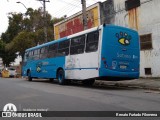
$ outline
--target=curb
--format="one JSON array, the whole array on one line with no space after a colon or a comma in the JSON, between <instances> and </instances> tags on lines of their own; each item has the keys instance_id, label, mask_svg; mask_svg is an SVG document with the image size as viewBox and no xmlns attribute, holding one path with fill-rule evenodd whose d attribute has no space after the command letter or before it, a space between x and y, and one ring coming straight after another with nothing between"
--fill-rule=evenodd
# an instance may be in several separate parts
<instances>
[{"instance_id":1,"label":"curb","mask_svg":"<svg viewBox=\"0 0 160 120\"><path fill-rule=\"evenodd\" d=\"M143 89L147 90L160 91L160 87L151 86L139 85L136 84L134 85L127 84L117 83L119 87L123 87L134 88Z\"/></svg>"},{"instance_id":2,"label":"curb","mask_svg":"<svg viewBox=\"0 0 160 120\"><path fill-rule=\"evenodd\" d=\"M126 83L122 84L124 83L111 82L109 81L108 83L104 81L98 81L94 84L100 86L104 86L108 87L106 86L113 87L118 87L116 88L121 87L131 88L142 89L147 90L160 91L160 87L151 86L147 86L141 83L142 84L128 84Z\"/></svg>"}]
</instances>

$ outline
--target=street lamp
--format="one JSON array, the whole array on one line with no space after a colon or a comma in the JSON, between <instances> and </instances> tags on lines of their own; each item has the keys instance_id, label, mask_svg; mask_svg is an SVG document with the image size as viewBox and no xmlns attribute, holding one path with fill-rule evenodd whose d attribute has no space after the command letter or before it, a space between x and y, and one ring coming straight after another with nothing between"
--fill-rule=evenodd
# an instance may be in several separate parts
<instances>
[{"instance_id":1,"label":"street lamp","mask_svg":"<svg viewBox=\"0 0 160 120\"><path fill-rule=\"evenodd\" d=\"M15 2L19 4L19 3L23 5L26 9L27 10L28 10L27 7L21 2L19 2L21 1Z\"/></svg>"}]
</instances>

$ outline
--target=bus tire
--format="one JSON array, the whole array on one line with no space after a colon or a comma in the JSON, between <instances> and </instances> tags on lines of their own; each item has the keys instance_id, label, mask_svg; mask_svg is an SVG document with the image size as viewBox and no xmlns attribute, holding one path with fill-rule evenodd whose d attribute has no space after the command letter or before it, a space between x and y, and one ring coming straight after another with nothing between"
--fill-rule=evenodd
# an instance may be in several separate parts
<instances>
[{"instance_id":1,"label":"bus tire","mask_svg":"<svg viewBox=\"0 0 160 120\"><path fill-rule=\"evenodd\" d=\"M28 73L28 81L32 81L31 72L30 70Z\"/></svg>"},{"instance_id":2,"label":"bus tire","mask_svg":"<svg viewBox=\"0 0 160 120\"><path fill-rule=\"evenodd\" d=\"M81 82L86 86L92 86L94 84L95 80L96 79L92 79L88 80L85 80Z\"/></svg>"},{"instance_id":3,"label":"bus tire","mask_svg":"<svg viewBox=\"0 0 160 120\"><path fill-rule=\"evenodd\" d=\"M63 69L59 69L57 73L57 78L60 85L64 85L66 81L65 80L64 70Z\"/></svg>"}]
</instances>

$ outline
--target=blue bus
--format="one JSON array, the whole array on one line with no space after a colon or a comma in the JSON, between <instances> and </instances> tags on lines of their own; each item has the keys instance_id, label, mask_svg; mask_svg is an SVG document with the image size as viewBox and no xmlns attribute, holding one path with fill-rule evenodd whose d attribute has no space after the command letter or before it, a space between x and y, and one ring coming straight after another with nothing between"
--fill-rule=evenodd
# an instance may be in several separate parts
<instances>
[{"instance_id":1,"label":"blue bus","mask_svg":"<svg viewBox=\"0 0 160 120\"><path fill-rule=\"evenodd\" d=\"M71 80L81 80L85 84L93 84L95 80L126 80L135 79L139 78L140 53L139 36L137 32L128 28L112 25L104 25L106 24L100 26L89 29L72 35L40 45L27 49L25 52L23 67L22 68L23 76L28 76L28 80L32 82L32 78L44 78L54 80L52 79L57 79L61 85L68 83Z\"/></svg>"}]
</instances>

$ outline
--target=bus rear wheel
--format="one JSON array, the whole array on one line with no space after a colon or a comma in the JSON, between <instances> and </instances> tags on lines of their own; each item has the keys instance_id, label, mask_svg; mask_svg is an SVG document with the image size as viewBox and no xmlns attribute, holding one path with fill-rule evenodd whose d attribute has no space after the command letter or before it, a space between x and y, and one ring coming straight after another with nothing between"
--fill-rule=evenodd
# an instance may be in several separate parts
<instances>
[{"instance_id":1,"label":"bus rear wheel","mask_svg":"<svg viewBox=\"0 0 160 120\"><path fill-rule=\"evenodd\" d=\"M31 72L30 70L28 73L28 81L32 81Z\"/></svg>"},{"instance_id":2,"label":"bus rear wheel","mask_svg":"<svg viewBox=\"0 0 160 120\"><path fill-rule=\"evenodd\" d=\"M60 85L64 85L65 83L65 81L64 70L60 69L61 70L58 70L57 74L57 78Z\"/></svg>"}]
</instances>

